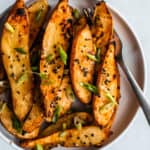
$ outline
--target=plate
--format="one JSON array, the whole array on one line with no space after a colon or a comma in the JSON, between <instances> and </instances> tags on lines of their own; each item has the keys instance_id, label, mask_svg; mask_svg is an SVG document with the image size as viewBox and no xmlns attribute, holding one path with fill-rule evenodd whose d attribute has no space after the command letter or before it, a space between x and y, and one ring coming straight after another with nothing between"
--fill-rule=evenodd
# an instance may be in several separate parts
<instances>
[{"instance_id":1,"label":"plate","mask_svg":"<svg viewBox=\"0 0 150 150\"><path fill-rule=\"evenodd\" d=\"M143 56L143 51L140 43L137 37L125 19L121 16L119 12L117 12L112 6L108 6L112 14L114 22L114 26L122 41L123 45L123 55L125 62L131 71L142 89L146 88L145 87L146 77L145 63L145 60ZM117 112L116 116L112 129L113 133L112 135L104 145L103 148L109 147L115 140L119 138L120 135L122 135L129 125L133 119L138 109L138 104L135 96L124 74L121 69L122 68L119 68L121 76L121 97L118 111ZM0 138L1 138L13 147L19 150L21 150L21 148L15 143L17 143L16 139L12 136L0 125ZM89 0L70 0L70 5L80 9L87 7L91 7L94 6L94 0L93 1ZM50 5L53 7L57 4L57 0L49 0ZM66 148L58 147L60 148L53 148L56 150L66 150ZM79 150L84 149L83 148L70 148L70 150L77 149ZM97 150L100 148L92 148L92 150ZM91 150L91 148L84 148L85 149L87 150Z\"/></svg>"}]
</instances>

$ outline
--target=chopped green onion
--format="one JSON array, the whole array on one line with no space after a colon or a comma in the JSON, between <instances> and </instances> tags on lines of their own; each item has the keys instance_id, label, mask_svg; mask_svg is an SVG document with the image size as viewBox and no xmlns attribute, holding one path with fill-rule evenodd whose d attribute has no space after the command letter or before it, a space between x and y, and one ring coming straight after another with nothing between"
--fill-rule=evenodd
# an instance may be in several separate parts
<instances>
[{"instance_id":1,"label":"chopped green onion","mask_svg":"<svg viewBox=\"0 0 150 150\"><path fill-rule=\"evenodd\" d=\"M110 102L106 104L101 107L100 106L99 112L100 110L100 113L104 114L108 112L114 105L114 103Z\"/></svg>"},{"instance_id":2,"label":"chopped green onion","mask_svg":"<svg viewBox=\"0 0 150 150\"><path fill-rule=\"evenodd\" d=\"M20 84L21 84L28 79L28 74L26 72L24 73L18 78L17 83Z\"/></svg>"},{"instance_id":3,"label":"chopped green onion","mask_svg":"<svg viewBox=\"0 0 150 150\"><path fill-rule=\"evenodd\" d=\"M89 54L87 54L87 57L92 60L98 62L99 61L96 57L96 56Z\"/></svg>"},{"instance_id":4,"label":"chopped green onion","mask_svg":"<svg viewBox=\"0 0 150 150\"><path fill-rule=\"evenodd\" d=\"M80 14L78 10L79 9L74 9L73 12L73 17L74 15L75 19L79 19L80 18Z\"/></svg>"},{"instance_id":5,"label":"chopped green onion","mask_svg":"<svg viewBox=\"0 0 150 150\"><path fill-rule=\"evenodd\" d=\"M17 130L18 133L22 133L22 124L21 123L16 116L13 116L12 119L12 124L13 128Z\"/></svg>"},{"instance_id":6,"label":"chopped green onion","mask_svg":"<svg viewBox=\"0 0 150 150\"><path fill-rule=\"evenodd\" d=\"M41 19L42 13L43 10L41 9L37 11L36 14L35 21L37 21L37 22Z\"/></svg>"},{"instance_id":7,"label":"chopped green onion","mask_svg":"<svg viewBox=\"0 0 150 150\"><path fill-rule=\"evenodd\" d=\"M112 95L108 92L106 92L106 96L110 102L111 102L115 105L118 105L116 101Z\"/></svg>"},{"instance_id":8,"label":"chopped green onion","mask_svg":"<svg viewBox=\"0 0 150 150\"><path fill-rule=\"evenodd\" d=\"M75 117L74 118L74 124L76 128L80 130L81 129L83 124L85 124L85 121L81 119L77 116Z\"/></svg>"},{"instance_id":9,"label":"chopped green onion","mask_svg":"<svg viewBox=\"0 0 150 150\"><path fill-rule=\"evenodd\" d=\"M46 58L46 60L48 63L52 61L53 57L52 53L51 55L50 53Z\"/></svg>"},{"instance_id":10,"label":"chopped green onion","mask_svg":"<svg viewBox=\"0 0 150 150\"><path fill-rule=\"evenodd\" d=\"M44 150L43 146L40 144L36 144L36 148L35 146L36 150Z\"/></svg>"},{"instance_id":11,"label":"chopped green onion","mask_svg":"<svg viewBox=\"0 0 150 150\"><path fill-rule=\"evenodd\" d=\"M47 80L48 78L48 76L44 73L38 73L39 77L43 80Z\"/></svg>"},{"instance_id":12,"label":"chopped green onion","mask_svg":"<svg viewBox=\"0 0 150 150\"><path fill-rule=\"evenodd\" d=\"M38 67L37 66L33 66L31 67L33 72L37 72L38 71Z\"/></svg>"},{"instance_id":13,"label":"chopped green onion","mask_svg":"<svg viewBox=\"0 0 150 150\"><path fill-rule=\"evenodd\" d=\"M67 54L61 45L60 46L59 44L58 49L61 59L65 65L67 64L67 60L68 58Z\"/></svg>"},{"instance_id":14,"label":"chopped green onion","mask_svg":"<svg viewBox=\"0 0 150 150\"><path fill-rule=\"evenodd\" d=\"M71 87L67 87L69 88L66 88L66 92L67 98L72 100L73 102L75 100L75 96Z\"/></svg>"},{"instance_id":15,"label":"chopped green onion","mask_svg":"<svg viewBox=\"0 0 150 150\"><path fill-rule=\"evenodd\" d=\"M22 54L26 54L25 50L22 48L14 48L16 51Z\"/></svg>"},{"instance_id":16,"label":"chopped green onion","mask_svg":"<svg viewBox=\"0 0 150 150\"><path fill-rule=\"evenodd\" d=\"M53 123L56 123L60 115L62 108L63 107L57 106L54 113L52 120Z\"/></svg>"},{"instance_id":17,"label":"chopped green onion","mask_svg":"<svg viewBox=\"0 0 150 150\"><path fill-rule=\"evenodd\" d=\"M60 133L59 136L60 137L64 137L66 135L66 131L65 133L64 131Z\"/></svg>"},{"instance_id":18,"label":"chopped green onion","mask_svg":"<svg viewBox=\"0 0 150 150\"><path fill-rule=\"evenodd\" d=\"M100 62L100 58L101 50L100 48L97 48L97 51L96 56L97 62Z\"/></svg>"},{"instance_id":19,"label":"chopped green onion","mask_svg":"<svg viewBox=\"0 0 150 150\"><path fill-rule=\"evenodd\" d=\"M62 124L62 129L65 130L67 129L67 124L65 123Z\"/></svg>"},{"instance_id":20,"label":"chopped green onion","mask_svg":"<svg viewBox=\"0 0 150 150\"><path fill-rule=\"evenodd\" d=\"M83 129L82 128L82 123L79 123L74 126L79 130Z\"/></svg>"},{"instance_id":21,"label":"chopped green onion","mask_svg":"<svg viewBox=\"0 0 150 150\"><path fill-rule=\"evenodd\" d=\"M94 94L98 94L99 92L98 93L98 88L95 86L91 84L87 83L80 82L79 84L81 84L79 85L90 91L94 93Z\"/></svg>"},{"instance_id":22,"label":"chopped green onion","mask_svg":"<svg viewBox=\"0 0 150 150\"><path fill-rule=\"evenodd\" d=\"M14 33L15 31L13 27L12 27L7 21L4 26L5 26L5 27L9 32Z\"/></svg>"}]
</instances>

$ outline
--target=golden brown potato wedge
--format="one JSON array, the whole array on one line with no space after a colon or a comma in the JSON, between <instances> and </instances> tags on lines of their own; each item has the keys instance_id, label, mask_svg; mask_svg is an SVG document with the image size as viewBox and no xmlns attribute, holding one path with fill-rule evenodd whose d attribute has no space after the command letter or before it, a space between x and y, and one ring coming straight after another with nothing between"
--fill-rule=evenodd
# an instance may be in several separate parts
<instances>
[{"instance_id":1,"label":"golden brown potato wedge","mask_svg":"<svg viewBox=\"0 0 150 150\"><path fill-rule=\"evenodd\" d=\"M13 106L14 111L19 120L23 120L32 107L32 87L33 89L32 81L32 77L30 65L29 54L29 44L28 46L29 40L29 21L27 11L24 5L24 1L22 0L18 0L15 4L10 12L9 16L5 23L3 30L1 42L1 50L3 54L2 58L5 69L10 83L12 96Z\"/></svg>"},{"instance_id":2,"label":"golden brown potato wedge","mask_svg":"<svg viewBox=\"0 0 150 150\"><path fill-rule=\"evenodd\" d=\"M31 47L36 38L38 33L39 33L40 30L43 25L44 22L46 18L46 16L49 10L49 5L47 1L48 0L37 0L37 1L32 4L32 5L27 8L29 16L30 24L30 37L29 46Z\"/></svg>"},{"instance_id":3,"label":"golden brown potato wedge","mask_svg":"<svg viewBox=\"0 0 150 150\"><path fill-rule=\"evenodd\" d=\"M99 126L106 127L114 116L117 108L118 106L118 100L120 96L120 92L119 88L120 84L119 79L119 73L116 62L115 61L115 47L114 43L111 43L107 51L103 62L101 68L98 73L97 86L100 96L95 96L94 94L93 101L93 111L95 119Z\"/></svg>"},{"instance_id":4,"label":"golden brown potato wedge","mask_svg":"<svg viewBox=\"0 0 150 150\"><path fill-rule=\"evenodd\" d=\"M19 121L12 119L16 117L15 116L13 113L8 107L6 103L4 103L1 108L0 115L0 120L2 124L8 132L20 139L32 139L38 136L39 130L39 128L32 130L33 131L29 133L25 133L23 134L24 133L20 130L22 130L20 125L17 124L21 124L17 122Z\"/></svg>"},{"instance_id":5,"label":"golden brown potato wedge","mask_svg":"<svg viewBox=\"0 0 150 150\"><path fill-rule=\"evenodd\" d=\"M106 140L107 136L107 134L102 130L99 127L95 126L86 126L88 127L83 127L83 128L79 130L77 129L72 129L64 131L65 132L60 131L46 137L34 140L25 141L21 143L21 146L24 148L33 148L37 145L35 144L40 144L44 146L46 145L50 147L53 147L59 144L65 147L84 147L95 146L99 146Z\"/></svg>"},{"instance_id":6,"label":"golden brown potato wedge","mask_svg":"<svg viewBox=\"0 0 150 150\"><path fill-rule=\"evenodd\" d=\"M51 16L45 32L44 35L42 46L41 58L40 63L40 71L43 75L43 72L47 77L47 82L51 84L42 84L41 82L41 90L44 97L45 115L47 119L46 120L50 122L52 118L51 109L50 105L54 98L54 92L52 91L56 90L56 92L58 87L59 89L62 79L64 70L64 66L66 63L66 56L65 51L67 51L69 46L70 35L69 37L68 34L67 34L71 27L72 11L72 10L68 4L68 0L60 0L60 1L54 10ZM65 59L63 62L63 58Z\"/></svg>"},{"instance_id":7,"label":"golden brown potato wedge","mask_svg":"<svg viewBox=\"0 0 150 150\"><path fill-rule=\"evenodd\" d=\"M92 38L92 35L90 29L88 25L85 25L75 36L73 40L73 44L72 47L70 64L71 78L74 91L76 95L79 99L82 102L86 104L90 102L91 100L92 94L90 91L85 88L81 86L81 83L88 83L92 84L93 82L93 77L94 71L95 61L91 59L88 57L89 55L94 57L96 53L96 52L94 49Z\"/></svg>"},{"instance_id":8,"label":"golden brown potato wedge","mask_svg":"<svg viewBox=\"0 0 150 150\"><path fill-rule=\"evenodd\" d=\"M108 44L112 37L113 33L113 20L111 15L109 11L105 2L103 1L102 1L98 3L95 8L93 19L93 25L91 29L92 29L92 32L93 40L97 48L100 48Z\"/></svg>"},{"instance_id":9,"label":"golden brown potato wedge","mask_svg":"<svg viewBox=\"0 0 150 150\"><path fill-rule=\"evenodd\" d=\"M49 126L40 133L40 137L47 136L52 134L58 131L62 131L64 130L63 127L64 129L63 124L66 128L67 129L75 128L75 123L74 125L75 120L79 120L83 122L84 122L83 126L87 125L91 125L89 124L93 123L93 117L89 114L85 112L79 112L71 114L70 114L63 117L59 119L56 123L57 124L53 124Z\"/></svg>"},{"instance_id":10,"label":"golden brown potato wedge","mask_svg":"<svg viewBox=\"0 0 150 150\"><path fill-rule=\"evenodd\" d=\"M23 131L30 133L35 130L35 129L40 128L41 124L43 123L44 119L43 113L39 104L33 104L31 111L28 116L24 123L22 129L23 127Z\"/></svg>"}]
</instances>

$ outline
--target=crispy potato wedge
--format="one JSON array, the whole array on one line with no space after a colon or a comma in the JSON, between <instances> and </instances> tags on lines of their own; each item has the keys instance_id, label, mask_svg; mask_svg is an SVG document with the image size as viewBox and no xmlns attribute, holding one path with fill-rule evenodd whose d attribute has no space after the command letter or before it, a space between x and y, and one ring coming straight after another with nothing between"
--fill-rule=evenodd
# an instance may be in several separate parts
<instances>
[{"instance_id":1,"label":"crispy potato wedge","mask_svg":"<svg viewBox=\"0 0 150 150\"><path fill-rule=\"evenodd\" d=\"M72 84L74 91L76 95L79 99L82 102L86 104L90 102L91 101L92 93L88 90L81 86L80 83L93 83L93 78L95 62L91 59L88 58L88 54L89 55L95 56L96 52L94 49L92 38L92 35L90 29L88 25L86 25L77 33L73 40L71 55L70 66L71 76Z\"/></svg>"},{"instance_id":2,"label":"crispy potato wedge","mask_svg":"<svg viewBox=\"0 0 150 150\"><path fill-rule=\"evenodd\" d=\"M56 92L58 87L59 89L62 80L64 69L64 63L61 58L62 57L59 50L58 49L60 45L64 51L63 52L68 50L70 37L67 36L67 32L69 31L71 27L72 11L71 7L68 4L68 0L60 0L60 1L54 10L51 16L45 32L44 35L42 46L41 58L40 63L40 71L41 73L45 73L48 79L47 80L52 83L50 84L41 84L41 90L44 97L45 115L47 119L46 120L50 122L52 118L51 109L50 105L54 98L54 92L52 91L56 90Z\"/></svg>"},{"instance_id":3,"label":"crispy potato wedge","mask_svg":"<svg viewBox=\"0 0 150 150\"><path fill-rule=\"evenodd\" d=\"M14 111L19 120L23 120L26 116L27 114L30 110L32 106L32 90L33 86L31 70L30 66L29 53L29 44L28 46L29 40L29 21L27 11L24 5L24 1L22 0L18 0L15 4L11 11L3 29L2 37L1 42L1 50L3 54L2 58L5 69L10 83L12 96L13 106Z\"/></svg>"},{"instance_id":4,"label":"crispy potato wedge","mask_svg":"<svg viewBox=\"0 0 150 150\"><path fill-rule=\"evenodd\" d=\"M47 0L37 0L37 1L32 4L32 5L27 8L28 14L29 14L30 26L30 36L29 47L31 47L37 36L40 30L43 25L44 22L46 18L47 12L48 14L49 8L50 8L48 3Z\"/></svg>"},{"instance_id":5,"label":"crispy potato wedge","mask_svg":"<svg viewBox=\"0 0 150 150\"><path fill-rule=\"evenodd\" d=\"M107 134L97 126L86 126L88 127L84 127L80 130L74 129L67 130L63 132L61 131L55 133L46 137L34 140L25 141L21 143L21 146L24 148L33 148L37 145L35 144L40 144L44 146L46 145L50 147L53 147L59 144L65 147L81 147L96 146L100 146L104 141L107 137Z\"/></svg>"},{"instance_id":6,"label":"crispy potato wedge","mask_svg":"<svg viewBox=\"0 0 150 150\"><path fill-rule=\"evenodd\" d=\"M14 116L13 112L9 109L6 103L4 103L1 108L0 115L0 120L2 124L8 132L20 139L32 139L38 136L39 130L39 128L33 130L31 131L33 132L29 133L22 134L16 130L13 126L13 122L12 119Z\"/></svg>"},{"instance_id":7,"label":"crispy potato wedge","mask_svg":"<svg viewBox=\"0 0 150 150\"><path fill-rule=\"evenodd\" d=\"M93 100L93 109L94 117L96 121L98 124L99 125L103 127L106 127L114 116L117 108L118 106L118 100L120 96L120 92L119 87L120 85L119 78L120 80L119 73L116 62L115 61L115 47L114 43L111 43L107 51L103 62L101 68L98 73L97 83L97 87L99 91L100 96L98 96L94 95Z\"/></svg>"},{"instance_id":8,"label":"crispy potato wedge","mask_svg":"<svg viewBox=\"0 0 150 150\"><path fill-rule=\"evenodd\" d=\"M84 122L83 126L88 125L93 123L93 117L89 114L85 112L78 112L76 113L70 114L63 117L59 119L56 123L57 124L53 124L49 126L40 133L40 137L47 136L52 134L58 131L62 131L64 130L63 128L63 124L65 124L67 130L68 129L75 128L74 120L76 119L81 120Z\"/></svg>"},{"instance_id":9,"label":"crispy potato wedge","mask_svg":"<svg viewBox=\"0 0 150 150\"><path fill-rule=\"evenodd\" d=\"M100 48L108 44L112 37L113 33L113 20L111 15L109 11L105 2L103 1L100 2L96 5L93 17L93 25L91 29L92 29L92 32L93 40L97 48Z\"/></svg>"},{"instance_id":10,"label":"crispy potato wedge","mask_svg":"<svg viewBox=\"0 0 150 150\"><path fill-rule=\"evenodd\" d=\"M44 120L43 112L42 111L39 104L33 104L31 111L28 116L24 123L22 129L23 127L23 131L30 133L35 130L35 129L40 128L40 127Z\"/></svg>"}]
</instances>

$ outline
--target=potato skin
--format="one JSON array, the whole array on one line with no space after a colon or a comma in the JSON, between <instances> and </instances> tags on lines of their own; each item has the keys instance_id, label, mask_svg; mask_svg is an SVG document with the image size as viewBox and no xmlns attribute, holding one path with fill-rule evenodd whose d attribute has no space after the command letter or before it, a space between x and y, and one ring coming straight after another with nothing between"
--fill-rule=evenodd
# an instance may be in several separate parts
<instances>
[{"instance_id":1,"label":"potato skin","mask_svg":"<svg viewBox=\"0 0 150 150\"><path fill-rule=\"evenodd\" d=\"M14 115L13 113L9 108L6 103L4 103L0 112L0 120L5 129L10 133L16 137L20 139L32 139L38 136L39 130L39 128L37 128L33 130L31 130L33 131L29 133L25 133L23 136L21 133L17 132L17 130L13 128L12 123L12 118Z\"/></svg>"},{"instance_id":2,"label":"potato skin","mask_svg":"<svg viewBox=\"0 0 150 150\"><path fill-rule=\"evenodd\" d=\"M64 131L64 134L65 135L61 136L63 134L62 130L61 132L57 132L49 136L42 138L34 140L25 141L20 144L23 148L34 148L36 144L40 144L47 147L47 146L52 147L53 147L59 144L65 147L85 147L94 146L98 146L102 145L103 141L107 139L108 135L102 130L97 126L86 126L88 127L83 127L81 130L73 129L68 130Z\"/></svg>"},{"instance_id":3,"label":"potato skin","mask_svg":"<svg viewBox=\"0 0 150 150\"><path fill-rule=\"evenodd\" d=\"M23 120L26 116L30 110L32 106L32 90L33 86L31 70L30 66L29 53L29 44L28 46L29 40L29 20L26 8L25 8L23 0L18 0L10 12L10 13L7 20L5 21L8 23L14 28L14 32L13 33L9 32L4 26L3 30L1 42L1 50L4 55L2 56L4 67L6 71L10 83L11 89L12 99L13 105L13 109L16 115L19 119L19 120ZM22 84L18 84L17 82L21 75L25 73L25 72L29 72L27 74L27 78ZM16 51L15 48L23 48L23 49L26 53L27 54L23 54Z\"/></svg>"},{"instance_id":4,"label":"potato skin","mask_svg":"<svg viewBox=\"0 0 150 150\"><path fill-rule=\"evenodd\" d=\"M93 117L89 114L85 112L76 112L78 113L69 114L59 119L56 123L57 124L53 124L49 126L40 133L40 137L41 137L45 136L44 137L52 134L58 131L62 131L63 130L62 126L64 122L65 123L67 128L68 129L75 128L74 123L74 118L78 118L84 121L85 124L83 125L85 126L93 123Z\"/></svg>"},{"instance_id":5,"label":"potato skin","mask_svg":"<svg viewBox=\"0 0 150 150\"><path fill-rule=\"evenodd\" d=\"M110 44L105 56L101 67L98 72L97 85L97 87L99 91L100 96L93 95L93 111L94 117L99 126L106 127L107 125L111 126L109 122L114 118L118 105L114 105L107 110L109 111L103 112L105 113L100 112L100 108L109 103L110 101L106 95L107 95L108 92L113 97L117 104L120 96L120 78L118 68L115 59L115 47L114 43L112 43Z\"/></svg>"},{"instance_id":6,"label":"potato skin","mask_svg":"<svg viewBox=\"0 0 150 150\"><path fill-rule=\"evenodd\" d=\"M51 110L50 105L54 99L54 95L55 96L53 91L57 91L61 83L64 71L64 64L62 60L60 59L60 55L58 49L58 45L61 45L66 52L68 50L70 37L67 37L66 35L68 31L71 27L71 25L70 21L67 21L72 19L72 10L68 4L68 0L61 0L53 11L46 29L45 32L43 39L42 46L41 58L40 63L40 71L41 73L46 72L46 76L47 75L49 80L52 81L50 85L45 85L41 84L41 89L44 99L45 116L47 121L51 121L53 115ZM48 63L46 59L48 55L52 55L53 58L51 62Z\"/></svg>"},{"instance_id":7,"label":"potato skin","mask_svg":"<svg viewBox=\"0 0 150 150\"><path fill-rule=\"evenodd\" d=\"M94 43L98 49L99 48L100 48L107 45L111 39L113 34L113 20L111 15L109 11L105 2L103 1L100 2L96 4L98 5L96 5L93 17L93 24L91 28Z\"/></svg>"},{"instance_id":8,"label":"potato skin","mask_svg":"<svg viewBox=\"0 0 150 150\"><path fill-rule=\"evenodd\" d=\"M92 39L92 35L89 27L87 24L77 32L73 40L71 55L70 64L71 79L73 88L76 95L79 99L82 102L86 104L90 103L92 97L92 93L91 92L80 85L80 82L93 84L93 79L95 62L87 57L87 54L94 55L96 54L96 50L95 52L93 42Z\"/></svg>"},{"instance_id":9,"label":"potato skin","mask_svg":"<svg viewBox=\"0 0 150 150\"><path fill-rule=\"evenodd\" d=\"M32 5L27 8L28 14L29 14L30 26L30 38L29 45L30 49L32 45L33 44L39 32L43 25L46 18L47 12L48 14L49 8L50 8L48 3L47 0L38 0L36 1L32 4ZM38 13L40 13L40 16L41 17L37 18Z\"/></svg>"}]
</instances>

